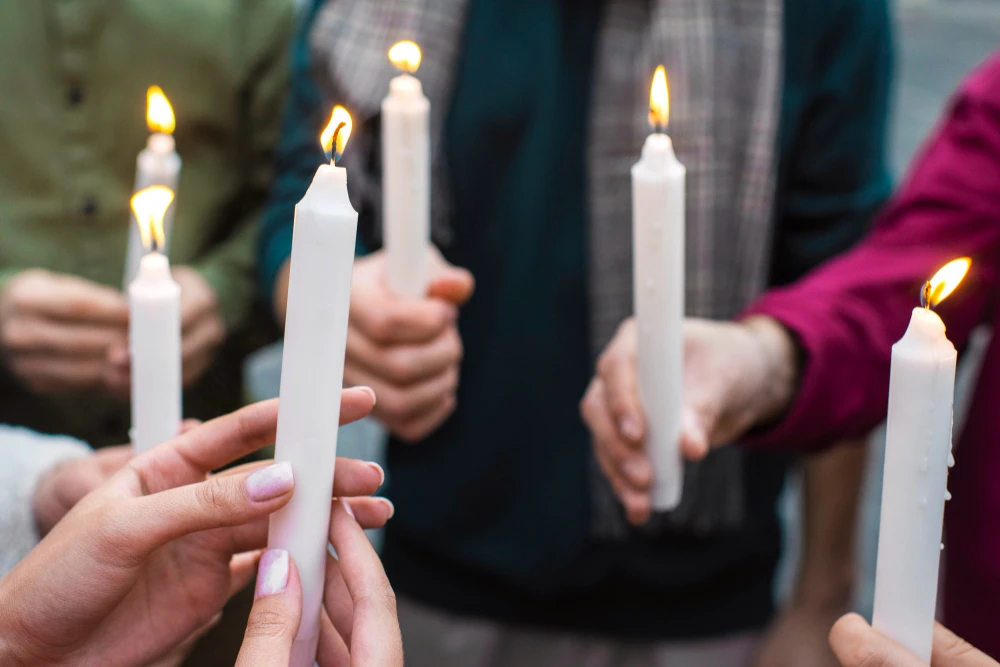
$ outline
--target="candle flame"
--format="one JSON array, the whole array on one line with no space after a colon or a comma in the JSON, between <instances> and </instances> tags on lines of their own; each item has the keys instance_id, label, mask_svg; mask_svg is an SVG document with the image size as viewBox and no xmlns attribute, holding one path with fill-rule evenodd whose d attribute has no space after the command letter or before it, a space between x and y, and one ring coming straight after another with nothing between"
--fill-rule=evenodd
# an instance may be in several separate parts
<instances>
[{"instance_id":1,"label":"candle flame","mask_svg":"<svg viewBox=\"0 0 1000 667\"><path fill-rule=\"evenodd\" d=\"M150 87L147 92L147 124L150 131L168 134L173 134L175 127L175 119L171 104L160 87L155 85Z\"/></svg>"},{"instance_id":2,"label":"candle flame","mask_svg":"<svg viewBox=\"0 0 1000 667\"><path fill-rule=\"evenodd\" d=\"M661 65L656 68L651 88L650 97L650 108L649 121L651 126L658 130L664 130L668 124L670 112L669 93L665 66Z\"/></svg>"},{"instance_id":3,"label":"candle flame","mask_svg":"<svg viewBox=\"0 0 1000 667\"><path fill-rule=\"evenodd\" d=\"M352 119L348 111L343 106L336 106L333 111L329 123L323 131L321 137L321 143L324 150L327 154L332 156L335 161L339 159L345 149L352 130Z\"/></svg>"},{"instance_id":4,"label":"candle flame","mask_svg":"<svg viewBox=\"0 0 1000 667\"><path fill-rule=\"evenodd\" d=\"M422 56L421 51L418 45L411 41L402 41L395 44L388 52L388 56L392 64L401 71L413 74L418 70L421 63Z\"/></svg>"},{"instance_id":5,"label":"candle flame","mask_svg":"<svg viewBox=\"0 0 1000 667\"><path fill-rule=\"evenodd\" d=\"M137 220L143 245L150 250L156 250L164 246L165 241L163 225L164 217L174 198L174 192L168 187L156 185L141 190L133 195L130 203Z\"/></svg>"},{"instance_id":6,"label":"candle flame","mask_svg":"<svg viewBox=\"0 0 1000 667\"><path fill-rule=\"evenodd\" d=\"M971 265L971 258L965 257L951 261L939 270L929 282L925 283L921 296L922 305L926 308L932 308L938 305L954 291L965 277Z\"/></svg>"}]
</instances>

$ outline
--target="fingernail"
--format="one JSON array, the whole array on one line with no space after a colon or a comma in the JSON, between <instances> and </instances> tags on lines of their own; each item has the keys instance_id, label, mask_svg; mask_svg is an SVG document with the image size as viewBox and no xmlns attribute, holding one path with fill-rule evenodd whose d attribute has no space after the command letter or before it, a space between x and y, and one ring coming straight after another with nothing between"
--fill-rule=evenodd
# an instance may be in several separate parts
<instances>
[{"instance_id":1,"label":"fingernail","mask_svg":"<svg viewBox=\"0 0 1000 667\"><path fill-rule=\"evenodd\" d=\"M395 512L394 505L391 501L381 496L378 500L388 506L389 514L388 518L392 518Z\"/></svg>"},{"instance_id":2,"label":"fingernail","mask_svg":"<svg viewBox=\"0 0 1000 667\"><path fill-rule=\"evenodd\" d=\"M360 386L359 388L366 391L370 396L374 404L378 400L374 391L371 387L365 386Z\"/></svg>"},{"instance_id":3,"label":"fingernail","mask_svg":"<svg viewBox=\"0 0 1000 667\"><path fill-rule=\"evenodd\" d=\"M651 474L651 470L648 461L642 458L631 457L625 460L622 464L622 471L629 480L629 481L638 486L645 486L649 484Z\"/></svg>"},{"instance_id":4,"label":"fingernail","mask_svg":"<svg viewBox=\"0 0 1000 667\"><path fill-rule=\"evenodd\" d=\"M621 434L629 440L637 442L642 439L642 431L637 421L631 417L625 417L621 419L619 427Z\"/></svg>"},{"instance_id":5,"label":"fingernail","mask_svg":"<svg viewBox=\"0 0 1000 667\"><path fill-rule=\"evenodd\" d=\"M294 487L293 470L290 462L280 462L256 471L247 477L245 484L247 493L252 500L260 502L270 500L286 493Z\"/></svg>"},{"instance_id":6,"label":"fingernail","mask_svg":"<svg viewBox=\"0 0 1000 667\"><path fill-rule=\"evenodd\" d=\"M379 486L382 486L385 480L385 474L384 470L378 463L370 461L368 465L375 469L379 475Z\"/></svg>"},{"instance_id":7,"label":"fingernail","mask_svg":"<svg viewBox=\"0 0 1000 667\"><path fill-rule=\"evenodd\" d=\"M340 501L343 507L347 513L351 518L356 520L355 514L350 505L345 499L341 499Z\"/></svg>"},{"instance_id":8,"label":"fingernail","mask_svg":"<svg viewBox=\"0 0 1000 667\"><path fill-rule=\"evenodd\" d=\"M255 598L276 594L284 591L287 585L289 572L289 557L287 551L280 549L270 549L263 554L259 563L258 575Z\"/></svg>"}]
</instances>

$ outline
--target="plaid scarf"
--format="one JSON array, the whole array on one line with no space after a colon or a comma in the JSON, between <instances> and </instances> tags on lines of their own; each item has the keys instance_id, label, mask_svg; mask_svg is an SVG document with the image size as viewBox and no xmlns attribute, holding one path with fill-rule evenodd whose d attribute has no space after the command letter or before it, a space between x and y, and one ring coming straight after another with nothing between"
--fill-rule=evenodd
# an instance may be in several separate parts
<instances>
[{"instance_id":1,"label":"plaid scarf","mask_svg":"<svg viewBox=\"0 0 1000 667\"><path fill-rule=\"evenodd\" d=\"M671 101L670 131L679 160L687 167L686 306L690 317L731 318L765 288L770 259L781 77L782 0L607 0L600 30L593 84L588 181L591 327L594 356L607 345L621 321L632 314L632 256L630 171L650 130L647 123L649 84L654 67L663 62L670 76ZM450 199L441 141L464 29L467 0L332 0L319 12L311 36L318 81L326 94L351 108L356 118L351 150L343 157L350 171L355 205L369 207L380 221L381 198L378 165L378 113L394 71L386 57L389 45L410 38L425 47L419 78L431 103L432 187L432 224L435 243L450 244ZM666 526L704 533L738 526L744 516L743 453L732 447L714 451L705 461L687 466L683 501L675 511L655 518L643 531L658 532ZM621 509L603 476L594 470L594 535L601 539L622 539L630 533Z\"/></svg>"}]
</instances>

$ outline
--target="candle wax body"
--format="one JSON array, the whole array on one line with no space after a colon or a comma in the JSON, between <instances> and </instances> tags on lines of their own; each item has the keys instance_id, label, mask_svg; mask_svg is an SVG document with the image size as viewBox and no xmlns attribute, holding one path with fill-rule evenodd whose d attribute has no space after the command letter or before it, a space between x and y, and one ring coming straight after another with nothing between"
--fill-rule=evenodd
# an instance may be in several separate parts
<instances>
[{"instance_id":1,"label":"candle wax body","mask_svg":"<svg viewBox=\"0 0 1000 667\"><path fill-rule=\"evenodd\" d=\"M427 281L427 249L430 239L430 159L429 102L423 94L419 80L407 73L392 79L389 95L382 102L382 120L384 245L386 252L388 288L399 297L410 299L419 299L425 297Z\"/></svg>"},{"instance_id":2,"label":"candle wax body","mask_svg":"<svg viewBox=\"0 0 1000 667\"><path fill-rule=\"evenodd\" d=\"M887 422L887 432L873 620L874 628L904 645L924 663L930 662L936 604L943 518L952 433L953 398L956 366L956 350L946 337L944 324L938 315L928 309L918 308L913 311L908 329L902 339L893 346Z\"/></svg>"},{"instance_id":3,"label":"candle wax body","mask_svg":"<svg viewBox=\"0 0 1000 667\"><path fill-rule=\"evenodd\" d=\"M181 164L181 160L175 149L175 141L171 135L155 133L149 136L146 148L139 153L137 160L134 193L156 184L166 186L177 194ZM141 259L145 253L134 212L130 216L126 255L124 282L126 288L134 279ZM176 205L175 201L168 209L163 221L165 244L161 251L168 256L174 212Z\"/></svg>"},{"instance_id":4,"label":"candle wax body","mask_svg":"<svg viewBox=\"0 0 1000 667\"><path fill-rule=\"evenodd\" d=\"M316 653L324 582L339 419L352 275L358 217L348 198L345 169L324 164L319 168L308 191L296 207L295 214L280 387L280 401L275 460L292 462L296 486L291 501L270 518L269 547L288 550L298 569L303 590L303 614L289 667L312 667Z\"/></svg>"},{"instance_id":5,"label":"candle wax body","mask_svg":"<svg viewBox=\"0 0 1000 667\"><path fill-rule=\"evenodd\" d=\"M128 288L130 313L129 326L129 342L131 357L131 384L132 442L137 453L141 453L177 435L182 420L182 393L180 287L172 278L167 257L157 252L151 252L141 258L136 278Z\"/></svg>"},{"instance_id":6,"label":"candle wax body","mask_svg":"<svg viewBox=\"0 0 1000 667\"><path fill-rule=\"evenodd\" d=\"M685 246L685 169L676 158L670 138L663 134L652 134L646 140L640 161L632 167L633 217L634 304L638 333L637 355L639 391L647 421L646 445L654 470L652 505L655 510L663 511L675 508L680 501L683 487L683 464L679 451L680 423L682 400Z\"/></svg>"}]
</instances>

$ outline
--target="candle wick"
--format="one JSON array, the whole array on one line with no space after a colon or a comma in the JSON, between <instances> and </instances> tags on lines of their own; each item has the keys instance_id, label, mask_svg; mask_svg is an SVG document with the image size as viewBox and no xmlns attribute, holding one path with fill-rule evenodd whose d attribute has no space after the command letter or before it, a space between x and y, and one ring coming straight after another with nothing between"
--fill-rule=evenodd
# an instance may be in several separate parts
<instances>
[{"instance_id":1,"label":"candle wick","mask_svg":"<svg viewBox=\"0 0 1000 667\"><path fill-rule=\"evenodd\" d=\"M150 240L150 253L154 253L158 252L159 246L155 233Z\"/></svg>"},{"instance_id":2,"label":"candle wick","mask_svg":"<svg viewBox=\"0 0 1000 667\"><path fill-rule=\"evenodd\" d=\"M336 150L338 145L338 140L341 130L346 127L346 122L341 121L333 132L332 145L333 157L332 162L335 166L339 162L342 156L342 153Z\"/></svg>"},{"instance_id":3,"label":"candle wick","mask_svg":"<svg viewBox=\"0 0 1000 667\"><path fill-rule=\"evenodd\" d=\"M933 310L933 303L931 302L932 288L930 281L926 281L922 288L920 295L921 306L926 310Z\"/></svg>"}]
</instances>

